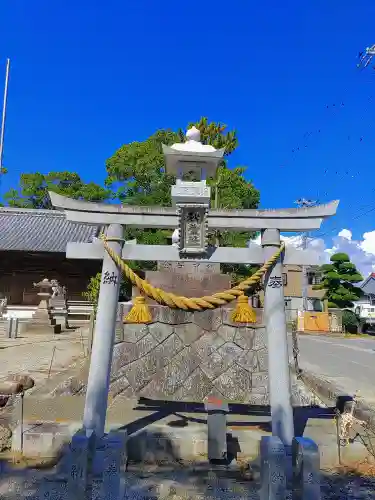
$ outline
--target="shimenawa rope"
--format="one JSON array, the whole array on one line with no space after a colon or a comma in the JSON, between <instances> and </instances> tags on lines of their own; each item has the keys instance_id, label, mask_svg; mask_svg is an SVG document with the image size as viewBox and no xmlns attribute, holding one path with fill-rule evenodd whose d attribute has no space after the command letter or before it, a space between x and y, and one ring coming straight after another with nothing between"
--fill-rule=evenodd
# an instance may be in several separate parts
<instances>
[{"instance_id":1,"label":"shimenawa rope","mask_svg":"<svg viewBox=\"0 0 375 500\"><path fill-rule=\"evenodd\" d=\"M165 305L171 308L189 311L201 311L209 309L214 309L231 302L238 298L237 312L236 309L232 317L232 321L243 322L254 322L254 313L249 317L249 311L253 312L248 303L248 299L244 297L244 293L260 282L263 276L270 268L274 266L285 248L285 244L282 242L279 249L275 253L262 267L251 276L230 289L207 296L190 298L174 294L155 287L137 275L112 249L108 244L108 241L121 241L118 239L112 238L108 238L103 234L99 237L102 241L105 249L114 262L128 279L139 289L143 296L136 299L134 306L138 308L146 307L144 295L156 301L160 304ZM138 314L132 315L130 311L126 321L133 322L148 322L148 320L137 319ZM146 313L140 316L150 317L150 313Z\"/></svg>"}]
</instances>

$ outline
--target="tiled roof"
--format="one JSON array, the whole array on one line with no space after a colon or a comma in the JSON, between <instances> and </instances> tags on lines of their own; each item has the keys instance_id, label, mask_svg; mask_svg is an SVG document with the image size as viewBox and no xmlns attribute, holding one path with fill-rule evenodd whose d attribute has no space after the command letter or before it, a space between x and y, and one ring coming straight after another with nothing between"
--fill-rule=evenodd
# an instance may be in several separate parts
<instances>
[{"instance_id":1,"label":"tiled roof","mask_svg":"<svg viewBox=\"0 0 375 500\"><path fill-rule=\"evenodd\" d=\"M24 209L4 207L0 207L0 251L8 250L36 252L66 252L66 246L69 241L76 242L91 242L93 237L98 236L100 230L100 226L93 226L66 221L64 212L51 210Z\"/></svg>"}]
</instances>

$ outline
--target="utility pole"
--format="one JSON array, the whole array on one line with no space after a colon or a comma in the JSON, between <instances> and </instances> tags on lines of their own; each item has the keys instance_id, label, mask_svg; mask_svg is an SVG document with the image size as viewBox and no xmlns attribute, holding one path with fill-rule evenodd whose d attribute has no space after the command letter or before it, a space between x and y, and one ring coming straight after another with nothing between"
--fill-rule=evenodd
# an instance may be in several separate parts
<instances>
[{"instance_id":1,"label":"utility pole","mask_svg":"<svg viewBox=\"0 0 375 500\"><path fill-rule=\"evenodd\" d=\"M1 126L0 135L0 177L3 172L3 158L4 138L5 132L6 110L7 104L8 84L9 78L10 62L10 58L7 59L6 68L5 82L4 91L3 103L2 114Z\"/></svg>"},{"instance_id":2,"label":"utility pole","mask_svg":"<svg viewBox=\"0 0 375 500\"><path fill-rule=\"evenodd\" d=\"M308 270L307 266L302 266L302 308L303 312L308 311L307 293L308 295ZM302 198L295 201L295 202L299 208L305 208L315 206L317 202L309 199ZM306 231L302 236L302 246L303 250L307 249L308 243L308 234Z\"/></svg>"},{"instance_id":3,"label":"utility pole","mask_svg":"<svg viewBox=\"0 0 375 500\"><path fill-rule=\"evenodd\" d=\"M368 47L364 50L359 53L359 62L357 65L358 68L367 68L367 67L371 62L375 55L375 45L370 46L372 47Z\"/></svg>"}]
</instances>

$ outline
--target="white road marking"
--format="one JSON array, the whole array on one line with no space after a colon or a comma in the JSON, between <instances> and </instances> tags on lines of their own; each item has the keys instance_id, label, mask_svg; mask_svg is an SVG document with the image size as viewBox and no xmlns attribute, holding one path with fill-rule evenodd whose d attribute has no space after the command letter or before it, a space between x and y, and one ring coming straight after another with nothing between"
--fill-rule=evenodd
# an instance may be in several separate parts
<instances>
[{"instance_id":1,"label":"white road marking","mask_svg":"<svg viewBox=\"0 0 375 500\"><path fill-rule=\"evenodd\" d=\"M373 349L368 349L351 345L334 343L326 340L315 338L310 338L306 337L305 336L304 341L307 339L314 342L317 342L329 344L334 347L342 347L358 351L374 354L375 350Z\"/></svg>"},{"instance_id":2,"label":"white road marking","mask_svg":"<svg viewBox=\"0 0 375 500\"><path fill-rule=\"evenodd\" d=\"M371 366L364 364L360 362L357 362L353 360L350 360L347 362L351 363L356 364L362 367L367 367L365 368L373 369L373 366ZM324 353L325 356L329 356L337 358L341 360L342 362L342 358L340 356L333 354Z\"/></svg>"}]
</instances>

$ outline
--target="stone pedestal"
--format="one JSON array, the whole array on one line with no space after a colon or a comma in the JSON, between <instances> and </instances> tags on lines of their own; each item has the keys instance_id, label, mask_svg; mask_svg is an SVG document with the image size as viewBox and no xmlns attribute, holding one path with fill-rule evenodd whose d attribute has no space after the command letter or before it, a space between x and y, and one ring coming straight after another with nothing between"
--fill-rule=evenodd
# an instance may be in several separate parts
<instances>
[{"instance_id":1,"label":"stone pedestal","mask_svg":"<svg viewBox=\"0 0 375 500\"><path fill-rule=\"evenodd\" d=\"M236 302L220 308L199 312L188 312L157 305L150 300L151 323L147 325L141 324L124 324L124 342L115 345L112 365L111 384L111 392L114 397L121 393L126 396L193 401L203 401L205 397L217 397L224 401L244 402L256 405L265 405L269 404L268 389L268 368L265 329L261 322L259 311L257 324L246 325L233 323L230 316ZM220 274L220 265L195 262L175 263L159 262L158 271L146 273L146 279L155 286L176 294L192 297L198 297L229 289L232 283L229 276ZM127 304L123 306L125 316L132 306Z\"/></svg>"},{"instance_id":2,"label":"stone pedestal","mask_svg":"<svg viewBox=\"0 0 375 500\"><path fill-rule=\"evenodd\" d=\"M25 334L40 334L44 335L51 334L58 334L62 332L61 324L50 324L32 323L28 323L25 329Z\"/></svg>"},{"instance_id":3,"label":"stone pedestal","mask_svg":"<svg viewBox=\"0 0 375 500\"><path fill-rule=\"evenodd\" d=\"M50 301L51 311L51 315L56 324L61 326L62 329L66 329L69 327L68 322L68 312L66 300L61 298L52 298Z\"/></svg>"},{"instance_id":4,"label":"stone pedestal","mask_svg":"<svg viewBox=\"0 0 375 500\"><path fill-rule=\"evenodd\" d=\"M66 298L66 288L61 286L57 280L51 280L52 287L53 293L50 299L50 305L52 317L56 322L56 324L61 325L61 329L68 329L68 308Z\"/></svg>"},{"instance_id":5,"label":"stone pedestal","mask_svg":"<svg viewBox=\"0 0 375 500\"><path fill-rule=\"evenodd\" d=\"M47 307L40 307L40 304L33 316L32 320L28 323L26 329L26 333L56 334L61 333L62 325L57 323L56 319L53 318L50 310L47 305Z\"/></svg>"}]
</instances>

